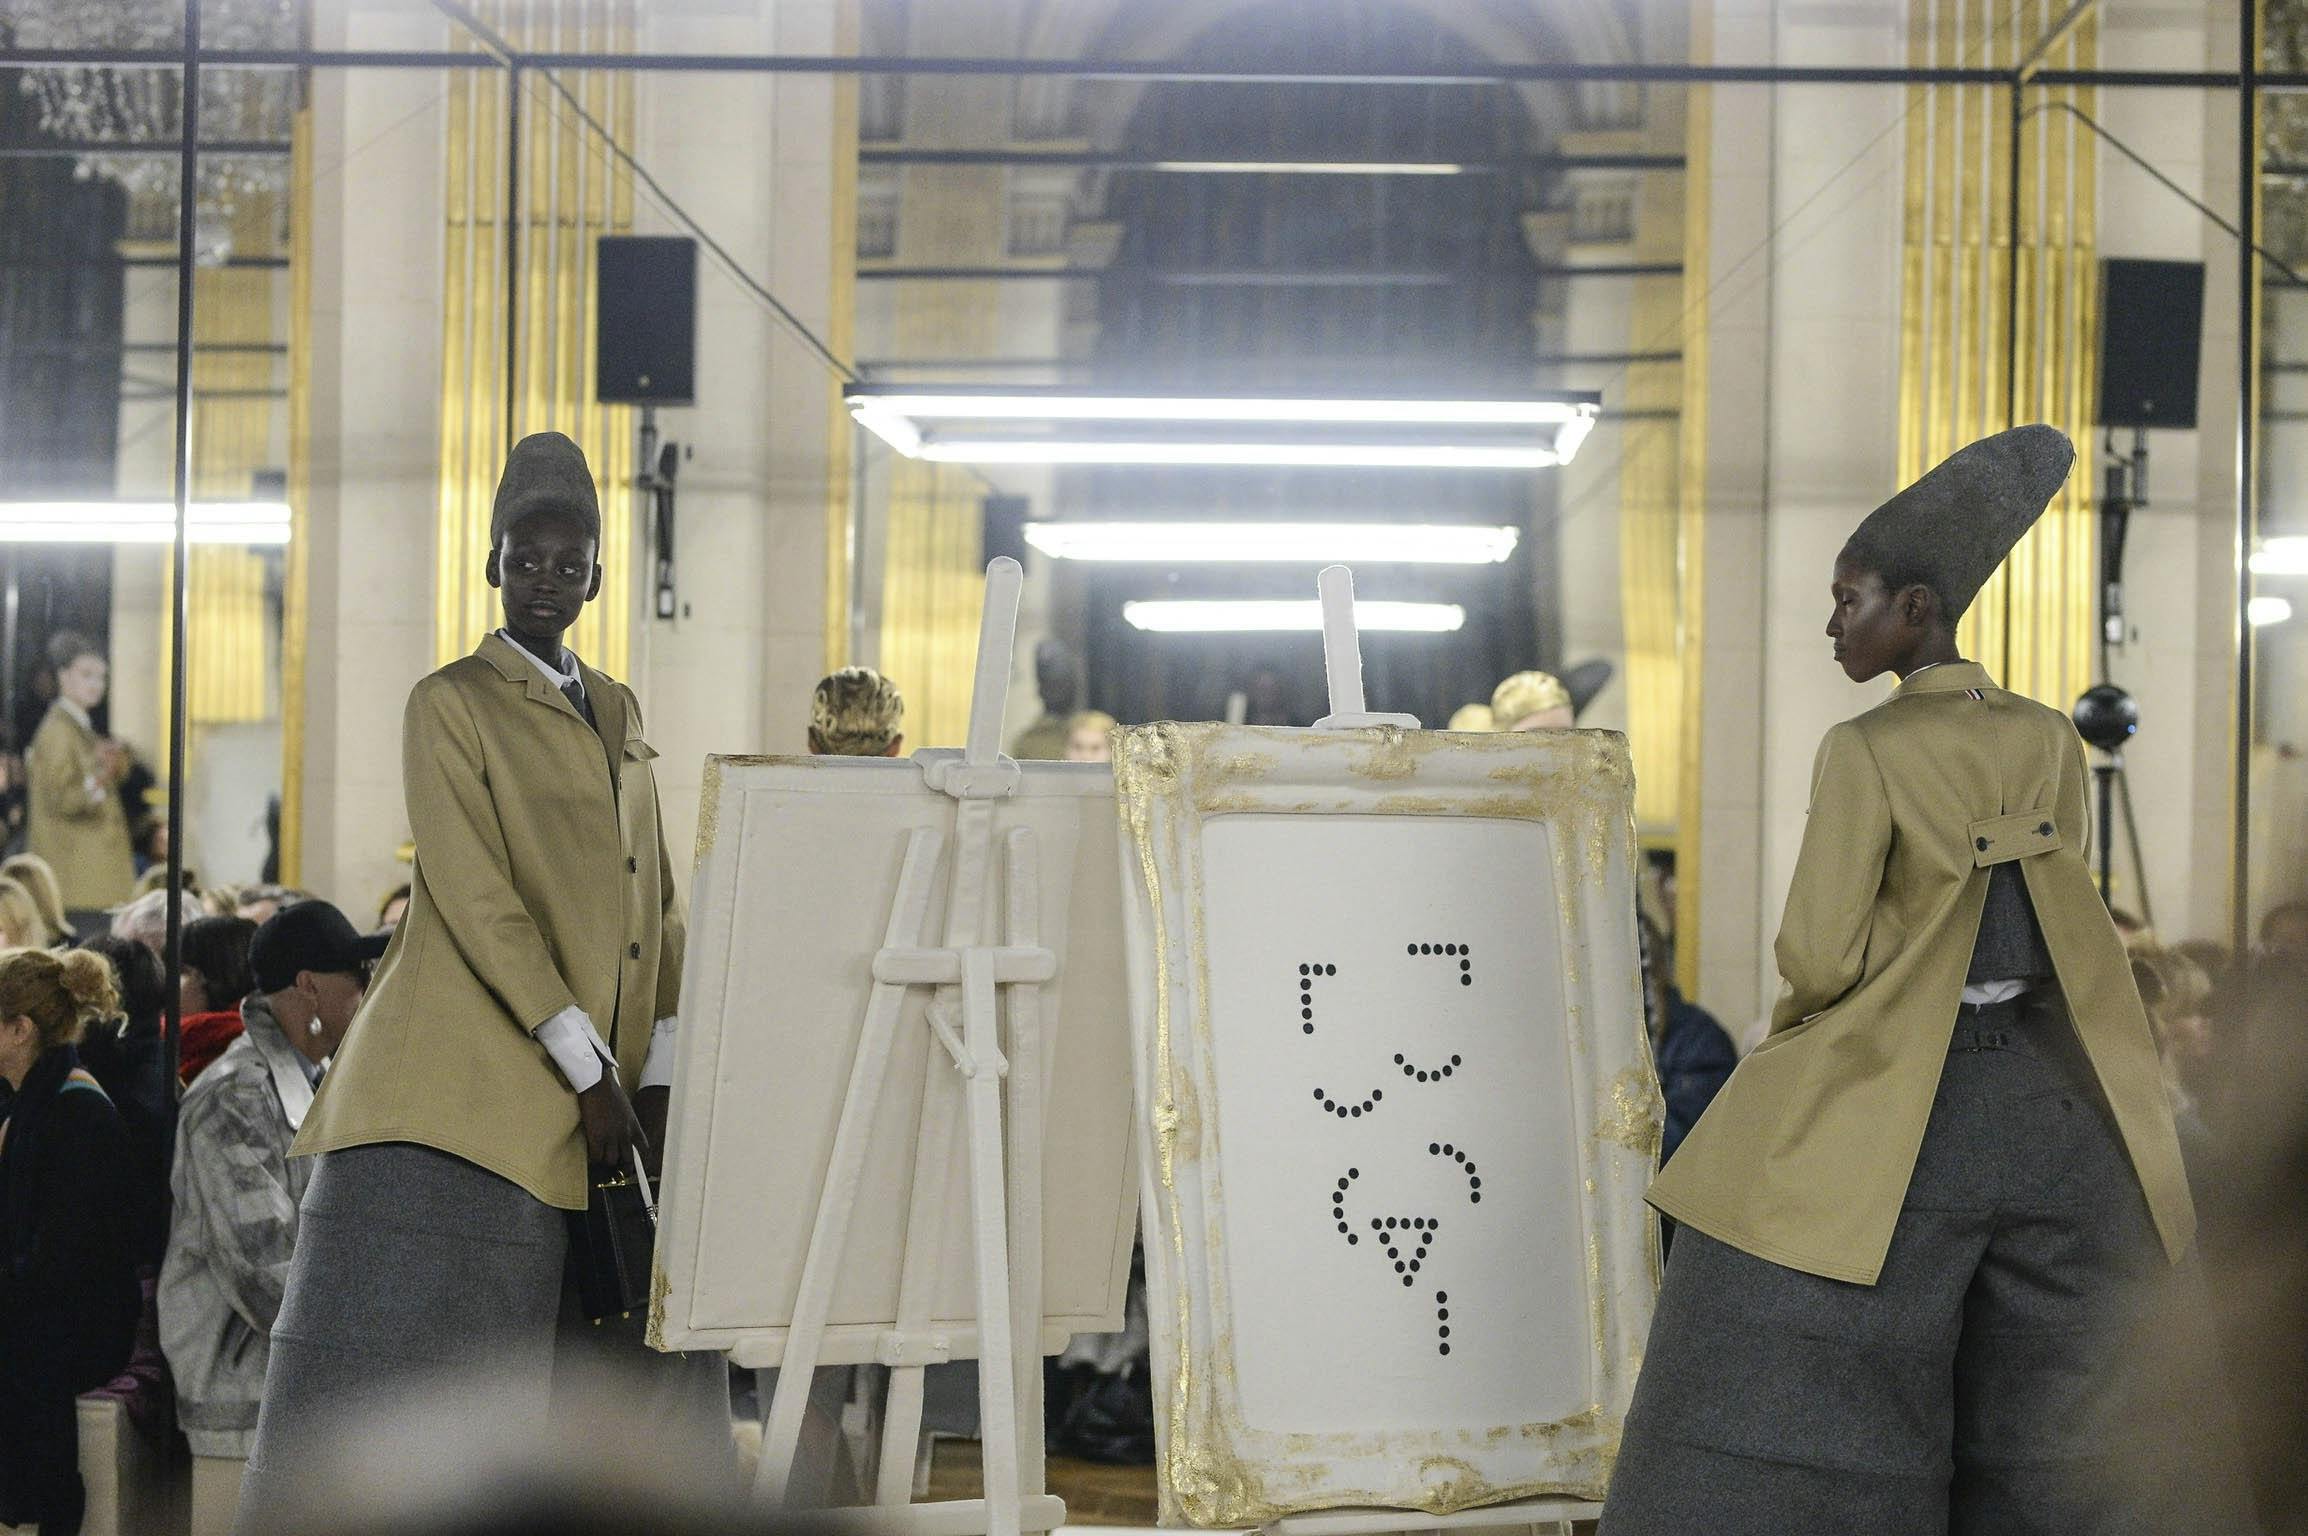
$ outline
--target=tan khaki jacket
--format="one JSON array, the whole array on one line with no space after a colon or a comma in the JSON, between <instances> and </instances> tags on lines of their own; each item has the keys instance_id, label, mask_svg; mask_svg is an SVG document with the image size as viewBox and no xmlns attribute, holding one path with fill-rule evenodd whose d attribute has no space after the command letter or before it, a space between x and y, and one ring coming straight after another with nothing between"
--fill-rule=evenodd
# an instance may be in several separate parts
<instances>
[{"instance_id":1,"label":"tan khaki jacket","mask_svg":"<svg viewBox=\"0 0 2308 1536\"><path fill-rule=\"evenodd\" d=\"M119 795L109 791L92 801L87 789L90 776L98 771L97 736L59 705L51 705L27 751L28 805L27 850L49 861L57 876L67 910L92 911L113 907L129 898L135 879L128 823Z\"/></svg>"},{"instance_id":2,"label":"tan khaki jacket","mask_svg":"<svg viewBox=\"0 0 2308 1536\"><path fill-rule=\"evenodd\" d=\"M2069 1009L2172 1260L2189 1247L2195 1221L2155 1045L2121 944L2088 868L2087 775L2081 743L2064 715L1996 687L1982 667L1964 661L1918 671L1883 704L1828 731L1819 751L1810 814L1775 951L1784 987L1767 1037L1736 1071L1648 1192L1658 1210L1751 1254L1830 1278L1872 1285L1880 1273L1925 1131L1976 940L1993 864L2018 859Z\"/></svg>"},{"instance_id":3,"label":"tan khaki jacket","mask_svg":"<svg viewBox=\"0 0 2308 1536\"><path fill-rule=\"evenodd\" d=\"M580 665L599 734L511 643L493 634L477 650L417 683L403 727L405 790L416 849L411 905L293 1147L297 1156L396 1140L430 1145L500 1174L550 1205L583 1208L586 1164L576 1098L532 1031L574 1002L615 1051L623 1083L637 1085L655 1019L674 1016L678 1001L685 926L664 848L649 746L641 738L638 706L624 686Z\"/></svg>"}]
</instances>

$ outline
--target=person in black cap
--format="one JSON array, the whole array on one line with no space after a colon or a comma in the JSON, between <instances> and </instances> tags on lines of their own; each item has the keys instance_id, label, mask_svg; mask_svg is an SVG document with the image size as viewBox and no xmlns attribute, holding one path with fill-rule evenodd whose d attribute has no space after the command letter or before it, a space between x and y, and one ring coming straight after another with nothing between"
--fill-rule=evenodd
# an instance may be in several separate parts
<instances>
[{"instance_id":1,"label":"person in black cap","mask_svg":"<svg viewBox=\"0 0 2308 1536\"><path fill-rule=\"evenodd\" d=\"M385 937L359 935L337 907L309 899L280 912L257 930L248 953L256 988L241 1004L242 1032L190 1088L180 1108L172 1180L174 1218L159 1287L160 1335L177 1391L178 1415L194 1455L194 1529L219 1531L229 1524L255 1428L275 1318L297 1238L299 1205L313 1165L289 1155L327 1061L343 1041L363 998L370 966L385 950Z\"/></svg>"},{"instance_id":2,"label":"person in black cap","mask_svg":"<svg viewBox=\"0 0 2308 1536\"><path fill-rule=\"evenodd\" d=\"M2124 952L2086 861L2088 769L2067 715L2001 688L1957 647L1956 626L1973 597L2066 481L2076 454L2061 432L2031 425L1967 446L1863 521L1834 564L1828 637L1848 678L1900 677L1889 699L1826 734L1776 951L1783 987L1768 1037L1739 1066L1650 1189L1649 1202L1680 1224L1605 1506L1604 1536L1728 1533L2116 1533L2252 1529L2240 1488L2225 1474L2220 1392L2202 1388L2213 1354L2190 1256L2195 1221L2154 1042Z\"/></svg>"},{"instance_id":3,"label":"person in black cap","mask_svg":"<svg viewBox=\"0 0 2308 1536\"><path fill-rule=\"evenodd\" d=\"M653 1150L667 1100L684 934L639 707L630 691L570 654L564 637L602 586L599 500L591 470L575 442L548 431L513 446L496 494L484 576L502 595L504 626L414 688L404 722L404 779L415 846L410 901L363 1007L296 1138L295 1156L316 1155L248 1468L242 1530L309 1529L324 1523L327 1473L380 1403L437 1388L447 1372L484 1369L511 1395L474 1434L552 1414L570 1213L586 1209L593 1169L620 1173ZM706 1431L730 1457L726 1373L720 1356L657 1356L613 1329L574 1333L648 1380L645 1419L658 1428Z\"/></svg>"}]
</instances>

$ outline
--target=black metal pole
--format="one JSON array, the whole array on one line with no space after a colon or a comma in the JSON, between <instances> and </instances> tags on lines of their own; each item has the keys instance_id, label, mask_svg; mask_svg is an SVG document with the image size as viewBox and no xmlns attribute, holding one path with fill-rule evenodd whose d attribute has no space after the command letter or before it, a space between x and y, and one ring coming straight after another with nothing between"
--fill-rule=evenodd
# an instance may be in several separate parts
<instances>
[{"instance_id":1,"label":"black metal pole","mask_svg":"<svg viewBox=\"0 0 2308 1536\"><path fill-rule=\"evenodd\" d=\"M2114 785L2121 768L2121 757L2112 753L2103 753L2093 769L2097 783L2097 799L2099 883L2104 905L2112 905L2112 881L2114 832Z\"/></svg>"},{"instance_id":2,"label":"black metal pole","mask_svg":"<svg viewBox=\"0 0 2308 1536\"><path fill-rule=\"evenodd\" d=\"M2234 548L2237 607L2233 620L2236 650L2235 723L2231 889L2232 952L2240 957L2248 953L2250 934L2251 757L2254 701L2254 640L2248 612L2253 586L2250 557L2256 530L2256 439L2258 404L2257 342L2259 326L2258 266L2256 256L2259 146L2257 140L2258 0L2240 0L2239 13L2238 225L2239 321L2238 341L2237 524Z\"/></svg>"},{"instance_id":3,"label":"black metal pole","mask_svg":"<svg viewBox=\"0 0 2308 1536\"><path fill-rule=\"evenodd\" d=\"M168 835L164 971L171 984L165 988L165 1086L173 1091L180 1061L182 1020L178 990L172 983L180 974L183 919L182 859L187 740L187 603L189 591L189 513L192 483L192 384L200 74L200 5L188 4L184 11L178 229L175 399L175 518L172 567L170 710L168 742Z\"/></svg>"},{"instance_id":4,"label":"black metal pole","mask_svg":"<svg viewBox=\"0 0 2308 1536\"><path fill-rule=\"evenodd\" d=\"M506 69L508 97L506 155L505 246L505 322L504 447L508 453L515 439L519 333L520 190L522 70L515 64Z\"/></svg>"},{"instance_id":5,"label":"black metal pole","mask_svg":"<svg viewBox=\"0 0 2308 1536\"><path fill-rule=\"evenodd\" d=\"M2008 98L2009 128L2007 214L2008 219L2005 384L2007 429L2019 426L2018 376L2021 272L2021 221L2023 206L2021 191L2022 135L2026 120L2023 108L2024 75L2015 72ZM2015 618L2014 583L2007 574L2002 593L2002 626L2003 654L1997 661L1996 676L2011 685L2012 638Z\"/></svg>"}]
</instances>

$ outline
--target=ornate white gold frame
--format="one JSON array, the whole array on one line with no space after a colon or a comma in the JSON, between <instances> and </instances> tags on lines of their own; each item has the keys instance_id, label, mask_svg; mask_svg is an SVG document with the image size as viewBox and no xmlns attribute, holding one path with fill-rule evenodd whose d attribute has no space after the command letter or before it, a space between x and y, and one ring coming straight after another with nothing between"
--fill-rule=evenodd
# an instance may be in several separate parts
<instances>
[{"instance_id":1,"label":"ornate white gold frame","mask_svg":"<svg viewBox=\"0 0 2308 1536\"><path fill-rule=\"evenodd\" d=\"M1659 1269L1655 1222L1640 1200L1655 1163L1663 1110L1645 1039L1635 918L1632 770L1624 737L1594 730L1463 736L1397 728L1299 730L1166 722L1117 732L1115 769L1123 848L1125 907L1158 1436L1158 1471L1163 1523L1237 1527L1319 1510L1364 1506L1441 1514L1516 1500L1599 1500L1607 1485L1651 1316ZM1569 1077L1567 1123L1543 1133L1568 1139L1562 1162L1580 1176L1543 1199L1574 1203L1584 1246L1579 1315L1562 1296L1560 1331L1584 1336L1589 1399L1581 1410L1552 1421L1320 1434L1278 1432L1246 1422L1234 1341L1250 1330L1290 1329L1293 1317L1236 1315L1226 1263L1205 871L1205 833L1222 817L1256 816L1478 818L1544 825L1553 867L1533 870L1529 907L1559 950Z\"/></svg>"}]
</instances>

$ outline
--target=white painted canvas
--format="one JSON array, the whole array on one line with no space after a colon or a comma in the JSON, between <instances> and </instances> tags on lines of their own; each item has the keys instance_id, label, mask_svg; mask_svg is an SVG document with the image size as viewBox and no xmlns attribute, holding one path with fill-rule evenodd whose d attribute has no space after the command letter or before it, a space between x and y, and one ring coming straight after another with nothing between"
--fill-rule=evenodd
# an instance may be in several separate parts
<instances>
[{"instance_id":1,"label":"white painted canvas","mask_svg":"<svg viewBox=\"0 0 2308 1536\"><path fill-rule=\"evenodd\" d=\"M1644 1040L1635 933L1631 778L1623 739L1600 731L1464 737L1386 729L1337 733L1167 724L1125 732L1119 757L1137 1068L1146 1150L1145 1214L1165 1520L1232 1526L1320 1508L1367 1505L1434 1511L1544 1495L1601 1497L1657 1286L1655 1236L1640 1195L1654 1161L1661 1110Z\"/></svg>"},{"instance_id":2,"label":"white painted canvas","mask_svg":"<svg viewBox=\"0 0 2308 1536\"><path fill-rule=\"evenodd\" d=\"M909 837L918 827L943 830L950 860L957 801L927 787L914 761L730 757L709 762L692 905L660 1230L652 1341L666 1348L726 1348L744 1365L780 1363L842 1104ZM1110 775L1100 766L1027 762L1016 794L993 803L995 850L1018 829L1030 829L1037 853L1041 942L1058 954L1058 973L1040 992L1045 1098L1043 1352L1058 1352L1073 1334L1120 1327L1135 1223L1130 1084ZM881 1360L896 1315L926 1081L954 1076L925 1019L930 990L913 988L901 1016L828 1325L821 1364ZM925 1190L936 1263L930 1329L948 1359L977 1354L967 1172L957 1114L938 1187ZM942 860L931 883L924 943L941 943L950 871ZM989 875L994 941L1007 896L998 852Z\"/></svg>"}]
</instances>

